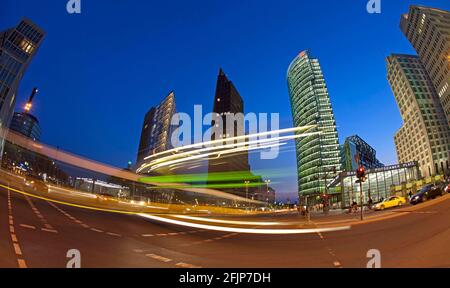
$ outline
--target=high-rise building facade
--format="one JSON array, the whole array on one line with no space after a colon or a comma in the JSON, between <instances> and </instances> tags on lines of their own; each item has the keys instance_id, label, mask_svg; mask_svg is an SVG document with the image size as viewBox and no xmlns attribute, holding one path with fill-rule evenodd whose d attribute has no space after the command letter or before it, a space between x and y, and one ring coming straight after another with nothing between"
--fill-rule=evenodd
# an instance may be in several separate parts
<instances>
[{"instance_id":1,"label":"high-rise building facade","mask_svg":"<svg viewBox=\"0 0 450 288\"><path fill-rule=\"evenodd\" d=\"M168 96L156 107L152 107L145 115L140 140L137 157L137 167L139 167L144 161L146 157L158 153L168 150L172 148L171 137L173 130L171 123L172 118L176 112L175 100L175 96L173 92L170 92Z\"/></svg>"},{"instance_id":2,"label":"high-rise building facade","mask_svg":"<svg viewBox=\"0 0 450 288\"><path fill-rule=\"evenodd\" d=\"M387 58L387 65L388 79L400 111L403 122L402 126L395 135L395 142L397 153L399 163L403 163L417 161L419 165L422 176L427 177L438 174L442 174L449 170L450 150L450 131L439 97L427 72L419 57L410 55L393 54Z\"/></svg>"},{"instance_id":3,"label":"high-rise building facade","mask_svg":"<svg viewBox=\"0 0 450 288\"><path fill-rule=\"evenodd\" d=\"M37 118L29 113L25 112L15 112L11 121L10 126L10 130L20 133L22 135L35 141L40 141L41 132L39 122Z\"/></svg>"},{"instance_id":4,"label":"high-rise building facade","mask_svg":"<svg viewBox=\"0 0 450 288\"><path fill-rule=\"evenodd\" d=\"M215 135L218 133L214 133L210 136L212 141L220 139L224 139L225 143L226 138L240 136L244 135L244 119L236 116L236 120L233 123L227 123L227 117L239 114L243 115L244 111L244 102L233 83L228 78L221 68L220 69L216 85L216 89L213 108L213 114L215 115L213 118L212 125L218 125L218 120L222 119L222 128L219 127L219 135ZM223 172L249 171L248 151L241 151L240 153L232 154L229 156L216 159L209 159L208 168L208 173ZM229 124L233 127L228 127Z\"/></svg>"},{"instance_id":5,"label":"high-rise building facade","mask_svg":"<svg viewBox=\"0 0 450 288\"><path fill-rule=\"evenodd\" d=\"M24 19L14 28L9 29L0 33L0 153L3 148L4 137L14 111L15 102L20 81L27 68L42 42L44 37L44 31L27 19Z\"/></svg>"},{"instance_id":6,"label":"high-rise building facade","mask_svg":"<svg viewBox=\"0 0 450 288\"><path fill-rule=\"evenodd\" d=\"M401 29L416 50L423 65L425 70L428 74L438 95L447 116L448 125L450 125L450 12L438 9L419 6L411 6L408 14L402 15L401 22Z\"/></svg>"},{"instance_id":7,"label":"high-rise building facade","mask_svg":"<svg viewBox=\"0 0 450 288\"><path fill-rule=\"evenodd\" d=\"M340 157L340 149L336 124L330 99L325 81L318 59L310 57L308 51L303 51L293 60L289 67L287 76L294 126L298 127L310 125L316 125L308 132L318 132L318 134L296 139L296 145L299 192L300 196L312 195L326 192L325 179L331 180L341 170ZM336 174L329 172L336 171Z\"/></svg>"},{"instance_id":8,"label":"high-rise building facade","mask_svg":"<svg viewBox=\"0 0 450 288\"><path fill-rule=\"evenodd\" d=\"M357 170L359 164L363 165L366 169L370 169L379 168L385 166L376 158L376 150L368 144L362 138L357 135L354 135L346 138L344 143L341 148L341 154L342 166L344 170L348 172Z\"/></svg>"}]
</instances>

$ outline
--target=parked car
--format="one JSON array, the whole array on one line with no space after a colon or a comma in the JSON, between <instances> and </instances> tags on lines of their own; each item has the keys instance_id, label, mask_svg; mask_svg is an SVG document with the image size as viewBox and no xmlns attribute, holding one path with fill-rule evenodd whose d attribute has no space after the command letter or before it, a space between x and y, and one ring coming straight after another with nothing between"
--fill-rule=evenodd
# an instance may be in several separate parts
<instances>
[{"instance_id":1,"label":"parked car","mask_svg":"<svg viewBox=\"0 0 450 288\"><path fill-rule=\"evenodd\" d=\"M431 184L425 186L417 193L411 197L410 203L414 205L424 202L430 199L433 199L439 196L442 196L444 192L440 185Z\"/></svg>"},{"instance_id":2,"label":"parked car","mask_svg":"<svg viewBox=\"0 0 450 288\"><path fill-rule=\"evenodd\" d=\"M388 208L397 207L401 206L406 203L406 199L403 197L395 196L393 196L375 205L374 208L376 210L383 210Z\"/></svg>"},{"instance_id":3,"label":"parked car","mask_svg":"<svg viewBox=\"0 0 450 288\"><path fill-rule=\"evenodd\" d=\"M443 185L442 183L442 188L444 193L450 193L450 183L444 183Z\"/></svg>"}]
</instances>

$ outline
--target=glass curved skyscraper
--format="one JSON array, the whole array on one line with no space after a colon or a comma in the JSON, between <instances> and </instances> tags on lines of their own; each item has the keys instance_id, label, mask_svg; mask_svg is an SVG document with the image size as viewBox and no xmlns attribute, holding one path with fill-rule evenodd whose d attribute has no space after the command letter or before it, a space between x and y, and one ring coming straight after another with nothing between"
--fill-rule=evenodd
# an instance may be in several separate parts
<instances>
[{"instance_id":1,"label":"glass curved skyscraper","mask_svg":"<svg viewBox=\"0 0 450 288\"><path fill-rule=\"evenodd\" d=\"M289 67L287 76L294 126L297 127L309 125L316 125L308 132L318 132L320 133L296 139L296 145L298 176L299 193L300 197L310 195L318 195L326 192L326 183L329 183L341 169L340 160L340 154L337 129L328 91L318 59L311 58L307 51L303 51L293 60Z\"/></svg>"}]
</instances>

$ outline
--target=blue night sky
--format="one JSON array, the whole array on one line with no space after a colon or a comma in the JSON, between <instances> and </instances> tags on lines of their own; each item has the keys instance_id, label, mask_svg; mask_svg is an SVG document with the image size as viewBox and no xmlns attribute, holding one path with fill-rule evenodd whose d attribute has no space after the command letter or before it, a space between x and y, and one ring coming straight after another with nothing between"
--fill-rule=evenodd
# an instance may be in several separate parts
<instances>
[{"instance_id":1,"label":"blue night sky","mask_svg":"<svg viewBox=\"0 0 450 288\"><path fill-rule=\"evenodd\" d=\"M32 88L36 85L41 90L36 99L33 112L41 122L43 142L92 159L122 167L130 160L135 160L144 113L152 106L158 104L169 91L175 90L177 111L191 113L195 104L202 104L204 111L211 112L218 69L222 67L239 91L245 102L246 112L280 113L282 127L292 127L291 114L286 79L286 70L292 59L301 51L307 49L320 60L328 86L341 140L350 135L358 134L376 149L380 160L386 164L397 163L393 136L401 124L401 118L386 78L385 57L391 53L415 53L399 28L400 15L407 12L410 4L419 4L450 10L450 0L382 0L382 13L377 15L366 13L366 0L346 0L338 1L322 0L244 1L240 0L168 1L82 0L82 15L70 15L65 11L66 0L43 0L39 1L5 0L0 11L0 30L15 26L22 17L28 17L47 32L44 42L25 75L20 87L17 110L24 104ZM292 149L267 163L252 158L252 167L288 168L291 173L276 186L279 199L296 198L295 153Z\"/></svg>"}]
</instances>

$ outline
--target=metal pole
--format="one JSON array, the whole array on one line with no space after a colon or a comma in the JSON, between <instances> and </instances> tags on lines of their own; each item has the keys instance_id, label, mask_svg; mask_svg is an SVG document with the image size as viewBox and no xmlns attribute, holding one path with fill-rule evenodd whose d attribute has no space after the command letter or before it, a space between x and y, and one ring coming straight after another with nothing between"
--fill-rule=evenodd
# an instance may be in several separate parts
<instances>
[{"instance_id":1,"label":"metal pole","mask_svg":"<svg viewBox=\"0 0 450 288\"><path fill-rule=\"evenodd\" d=\"M360 180L360 201L361 209L361 213L360 218L362 222L363 218L363 206L364 208L363 203L363 190L362 192L363 187L361 179Z\"/></svg>"}]
</instances>

